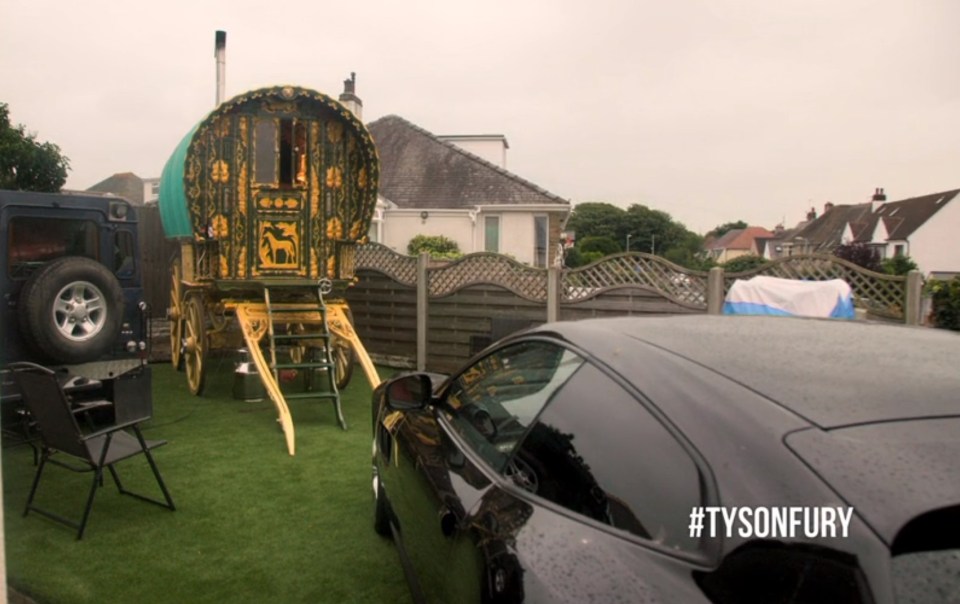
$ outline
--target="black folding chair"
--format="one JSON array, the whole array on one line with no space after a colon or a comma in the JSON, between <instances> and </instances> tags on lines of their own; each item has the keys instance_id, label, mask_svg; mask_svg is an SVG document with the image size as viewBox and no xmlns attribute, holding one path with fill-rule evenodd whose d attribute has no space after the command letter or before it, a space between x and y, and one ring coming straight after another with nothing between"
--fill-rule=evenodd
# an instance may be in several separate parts
<instances>
[{"instance_id":1,"label":"black folding chair","mask_svg":"<svg viewBox=\"0 0 960 604\"><path fill-rule=\"evenodd\" d=\"M24 512L25 517L31 510L51 519L77 529L77 540L82 539L97 489L102 485L103 469L108 469L120 493L173 510L175 506L150 451L167 443L161 440L145 441L138 424L143 418L117 422L113 425L84 434L78 424L70 403L53 371L32 363L16 363L10 365L24 401L40 432L42 452ZM33 502L47 461L73 471L93 471L94 475L81 520L77 522L35 506ZM141 454L145 455L164 497L165 502L125 490L113 464ZM62 453L80 462L80 466L69 464L53 457L56 453Z\"/></svg>"}]
</instances>

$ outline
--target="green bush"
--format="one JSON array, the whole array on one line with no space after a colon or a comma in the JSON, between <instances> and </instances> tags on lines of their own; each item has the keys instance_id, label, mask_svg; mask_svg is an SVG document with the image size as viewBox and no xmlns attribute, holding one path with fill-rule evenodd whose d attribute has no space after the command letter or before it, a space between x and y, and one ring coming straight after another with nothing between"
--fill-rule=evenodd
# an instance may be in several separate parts
<instances>
[{"instance_id":1,"label":"green bush","mask_svg":"<svg viewBox=\"0 0 960 604\"><path fill-rule=\"evenodd\" d=\"M597 261L605 257L606 255L599 251L590 251L586 252L581 252L581 265L587 265Z\"/></svg>"},{"instance_id":2,"label":"green bush","mask_svg":"<svg viewBox=\"0 0 960 604\"><path fill-rule=\"evenodd\" d=\"M581 251L576 247L572 247L564 250L564 265L568 268L575 268L583 265L583 261Z\"/></svg>"},{"instance_id":3,"label":"green bush","mask_svg":"<svg viewBox=\"0 0 960 604\"><path fill-rule=\"evenodd\" d=\"M849 244L841 245L834 249L833 255L846 260L868 270L876 272L883 272L880 255L876 248L863 243L853 243Z\"/></svg>"},{"instance_id":4,"label":"green bush","mask_svg":"<svg viewBox=\"0 0 960 604\"><path fill-rule=\"evenodd\" d=\"M601 256L611 255L621 252L622 248L612 237L606 236L593 236L583 238L578 245L580 252L584 254L594 252L600 252Z\"/></svg>"},{"instance_id":5,"label":"green bush","mask_svg":"<svg viewBox=\"0 0 960 604\"><path fill-rule=\"evenodd\" d=\"M433 236L420 234L412 238L408 245L407 251L411 255L417 255L422 252L426 252L430 254L431 258L438 259L455 259L462 256L457 242L442 235Z\"/></svg>"},{"instance_id":6,"label":"green bush","mask_svg":"<svg viewBox=\"0 0 960 604\"><path fill-rule=\"evenodd\" d=\"M925 285L926 292L930 295L932 304L931 317L933 323L936 327L960 331L960 277L955 277L951 280L942 280L932 279Z\"/></svg>"},{"instance_id":7,"label":"green bush","mask_svg":"<svg viewBox=\"0 0 960 604\"><path fill-rule=\"evenodd\" d=\"M906 275L909 271L918 269L918 267L914 261L908 256L894 256L896 257L886 259L882 261L882 268L885 273L896 275Z\"/></svg>"},{"instance_id":8,"label":"green bush","mask_svg":"<svg viewBox=\"0 0 960 604\"><path fill-rule=\"evenodd\" d=\"M722 266L725 272L736 273L748 271L758 268L769 262L762 257L754 255L744 255L732 259L722 264Z\"/></svg>"}]
</instances>

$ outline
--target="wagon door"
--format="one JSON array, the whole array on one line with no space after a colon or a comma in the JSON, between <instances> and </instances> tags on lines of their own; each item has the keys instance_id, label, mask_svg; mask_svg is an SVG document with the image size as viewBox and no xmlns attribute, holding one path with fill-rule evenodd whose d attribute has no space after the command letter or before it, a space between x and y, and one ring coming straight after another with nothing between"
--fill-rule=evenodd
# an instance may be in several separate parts
<instances>
[{"instance_id":1,"label":"wagon door","mask_svg":"<svg viewBox=\"0 0 960 604\"><path fill-rule=\"evenodd\" d=\"M253 117L253 140L250 146L252 173L248 212L250 244L250 273L254 276L300 277L316 276L316 263L311 261L311 188L317 186L316 179L309 178L309 121L278 113L264 113Z\"/></svg>"}]
</instances>

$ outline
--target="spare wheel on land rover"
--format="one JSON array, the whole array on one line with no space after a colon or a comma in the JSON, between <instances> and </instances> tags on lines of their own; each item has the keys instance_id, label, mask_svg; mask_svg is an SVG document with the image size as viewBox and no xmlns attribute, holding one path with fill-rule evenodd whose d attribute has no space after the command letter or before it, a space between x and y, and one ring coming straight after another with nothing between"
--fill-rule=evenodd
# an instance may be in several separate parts
<instances>
[{"instance_id":1,"label":"spare wheel on land rover","mask_svg":"<svg viewBox=\"0 0 960 604\"><path fill-rule=\"evenodd\" d=\"M23 338L39 352L55 363L82 363L95 360L107 352L119 335L123 306L123 294L116 277L100 263L85 257L69 256L52 261L36 271L25 284L19 298L18 321Z\"/></svg>"}]
</instances>

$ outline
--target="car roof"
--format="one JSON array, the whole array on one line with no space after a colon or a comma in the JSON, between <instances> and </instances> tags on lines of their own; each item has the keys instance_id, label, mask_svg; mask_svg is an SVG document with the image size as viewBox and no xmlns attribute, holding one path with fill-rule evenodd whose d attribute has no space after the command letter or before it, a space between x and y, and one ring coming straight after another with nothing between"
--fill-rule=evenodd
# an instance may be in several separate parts
<instances>
[{"instance_id":1,"label":"car roof","mask_svg":"<svg viewBox=\"0 0 960 604\"><path fill-rule=\"evenodd\" d=\"M629 381L632 373L643 374L643 366L631 367L629 350L640 341L683 358L746 387L823 429L884 421L960 415L960 373L955 366L960 354L960 336L944 330L869 322L757 316L687 315L660 317L627 317L552 323L531 332L553 332L613 367Z\"/></svg>"}]
</instances>

